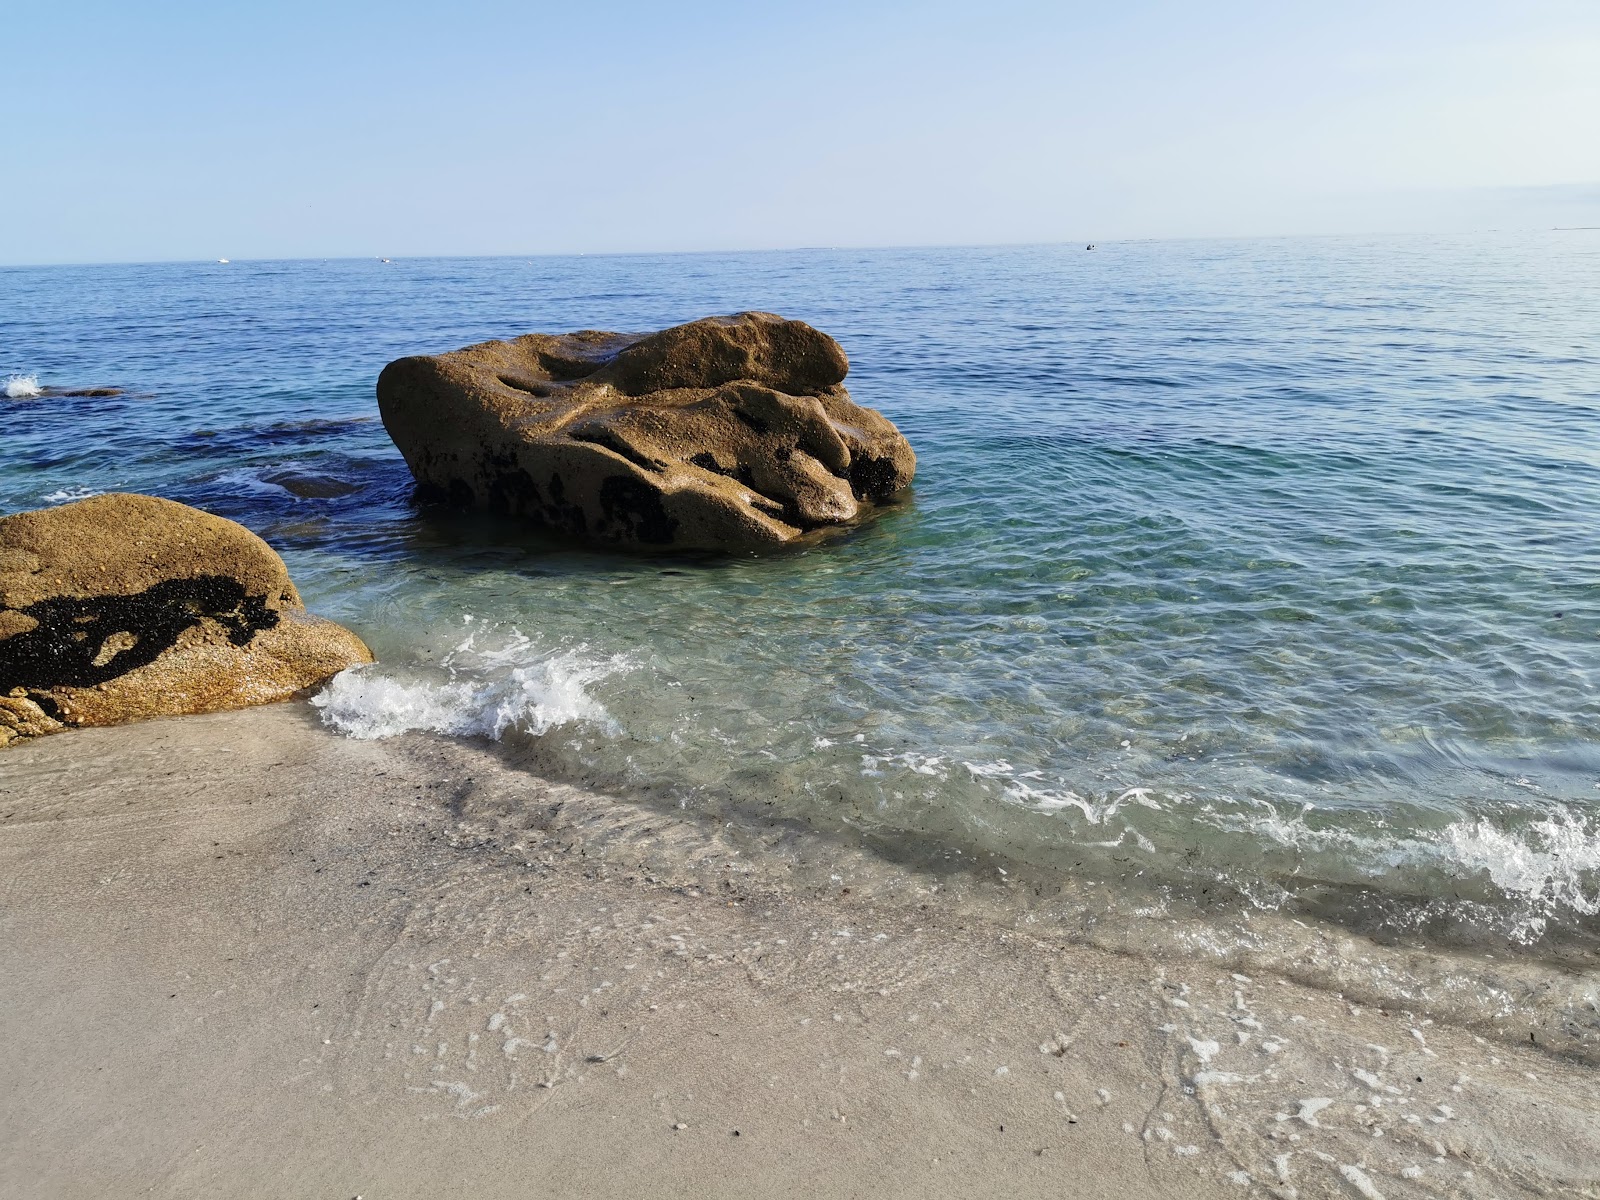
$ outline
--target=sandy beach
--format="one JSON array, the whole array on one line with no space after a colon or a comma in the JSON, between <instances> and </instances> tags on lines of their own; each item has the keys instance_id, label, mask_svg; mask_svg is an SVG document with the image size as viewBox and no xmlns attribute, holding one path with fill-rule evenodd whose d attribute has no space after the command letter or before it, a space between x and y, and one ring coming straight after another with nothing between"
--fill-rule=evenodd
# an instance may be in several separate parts
<instances>
[{"instance_id":1,"label":"sandy beach","mask_svg":"<svg viewBox=\"0 0 1600 1200\"><path fill-rule=\"evenodd\" d=\"M486 745L419 736L359 743L324 732L306 704L74 733L9 750L0 764L0 853L4 853L4 1110L0 1170L8 1196L618 1196L622 1195L1431 1196L1595 1195L1600 1167L1600 1078L1582 1063L1403 1012L1377 1011L1283 980L1073 946L1021 921L984 920L924 876L793 829L704 825L686 814L540 782ZM766 862L749 861L751 840L766 839Z\"/></svg>"},{"instance_id":2,"label":"sandy beach","mask_svg":"<svg viewBox=\"0 0 1600 1200\"><path fill-rule=\"evenodd\" d=\"M0 189L0 1200L661 1200L1600 1200L1600 138L1600 3L1214 4L391 4L11 5L5 10L8 184Z\"/></svg>"}]
</instances>

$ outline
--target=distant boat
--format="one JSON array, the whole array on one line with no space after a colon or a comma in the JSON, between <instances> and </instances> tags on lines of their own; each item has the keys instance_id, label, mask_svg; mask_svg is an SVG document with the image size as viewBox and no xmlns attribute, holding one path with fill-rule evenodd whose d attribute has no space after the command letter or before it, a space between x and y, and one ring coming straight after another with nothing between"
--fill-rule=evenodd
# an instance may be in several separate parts
<instances>
[{"instance_id":1,"label":"distant boat","mask_svg":"<svg viewBox=\"0 0 1600 1200\"><path fill-rule=\"evenodd\" d=\"M230 260L226 258L220 258L216 261L220 264L229 264Z\"/></svg>"},{"instance_id":2,"label":"distant boat","mask_svg":"<svg viewBox=\"0 0 1600 1200\"><path fill-rule=\"evenodd\" d=\"M1091 244L1086 245L1086 249L1091 251L1097 248L1092 242Z\"/></svg>"},{"instance_id":3,"label":"distant boat","mask_svg":"<svg viewBox=\"0 0 1600 1200\"><path fill-rule=\"evenodd\" d=\"M381 258L378 260L382 263L389 263L392 261L388 258Z\"/></svg>"}]
</instances>

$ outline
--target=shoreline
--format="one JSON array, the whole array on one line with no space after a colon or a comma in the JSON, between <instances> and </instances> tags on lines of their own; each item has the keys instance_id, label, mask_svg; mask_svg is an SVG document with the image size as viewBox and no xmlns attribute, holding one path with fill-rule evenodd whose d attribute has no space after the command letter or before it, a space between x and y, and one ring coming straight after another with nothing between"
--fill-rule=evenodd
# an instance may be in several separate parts
<instances>
[{"instance_id":1,"label":"shoreline","mask_svg":"<svg viewBox=\"0 0 1600 1200\"><path fill-rule=\"evenodd\" d=\"M1334 992L1193 957L1139 956L1067 940L1024 905L1013 922L995 921L978 884L954 885L786 825L722 826L535 778L487 747L424 735L361 743L325 731L302 701L260 709L75 732L8 749L0 760L0 851L5 857L5 1112L0 1174L36 1195L169 1194L411 1196L449 1188L485 1195L970 1195L981 1189L1054 1196L1586 1195L1600 1179L1600 1077L1591 1065L1420 1014L1368 1008Z\"/></svg>"}]
</instances>

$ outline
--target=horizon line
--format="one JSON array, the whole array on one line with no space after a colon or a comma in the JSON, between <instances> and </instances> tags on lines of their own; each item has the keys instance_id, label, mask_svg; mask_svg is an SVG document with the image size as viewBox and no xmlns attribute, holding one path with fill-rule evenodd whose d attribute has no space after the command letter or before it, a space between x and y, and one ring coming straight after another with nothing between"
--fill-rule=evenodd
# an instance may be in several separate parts
<instances>
[{"instance_id":1,"label":"horizon line","mask_svg":"<svg viewBox=\"0 0 1600 1200\"><path fill-rule=\"evenodd\" d=\"M425 253L293 255L238 258L204 258L69 260L0 263L0 270L177 265L227 265L253 263L531 259L663 257L860 251L961 250L1114 245L1223 241L1270 241L1354 238L1465 237L1499 233L1600 232L1600 225L1586 226L1516 226L1447 231L1387 230L1260 234L1211 234L1109 238L1103 241L1071 239L983 242L846 244L652 250L542 251L479 253Z\"/></svg>"}]
</instances>

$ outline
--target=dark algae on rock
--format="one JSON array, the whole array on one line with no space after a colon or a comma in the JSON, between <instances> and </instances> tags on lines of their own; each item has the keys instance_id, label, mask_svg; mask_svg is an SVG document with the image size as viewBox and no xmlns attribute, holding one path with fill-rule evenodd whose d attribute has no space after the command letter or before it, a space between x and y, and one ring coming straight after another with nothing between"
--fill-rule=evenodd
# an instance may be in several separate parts
<instances>
[{"instance_id":1,"label":"dark algae on rock","mask_svg":"<svg viewBox=\"0 0 1600 1200\"><path fill-rule=\"evenodd\" d=\"M256 633L278 625L278 613L267 607L264 596L248 596L239 582L225 576L202 576L191 579L170 579L133 596L51 597L13 611L35 626L0 641L0 693L54 687L89 687L104 683L128 671L151 664L175 645L180 636L204 618L214 620L231 645L246 646Z\"/></svg>"},{"instance_id":2,"label":"dark algae on rock","mask_svg":"<svg viewBox=\"0 0 1600 1200\"><path fill-rule=\"evenodd\" d=\"M0 744L67 728L234 708L284 699L372 656L354 633L307 613L280 557L259 538L237 524L170 501L141 495L110 494L0 519Z\"/></svg>"},{"instance_id":3,"label":"dark algae on rock","mask_svg":"<svg viewBox=\"0 0 1600 1200\"><path fill-rule=\"evenodd\" d=\"M810 326L764 312L702 319L645 336L589 331L560 335L532 334L437 355L402 358L386 366L376 385L382 419L427 499L524 518L560 532L602 543L698 549L756 549L784 545L815 529L853 523L910 485L916 456L894 425L876 411L856 405L842 385L849 363L838 342Z\"/></svg>"}]
</instances>

